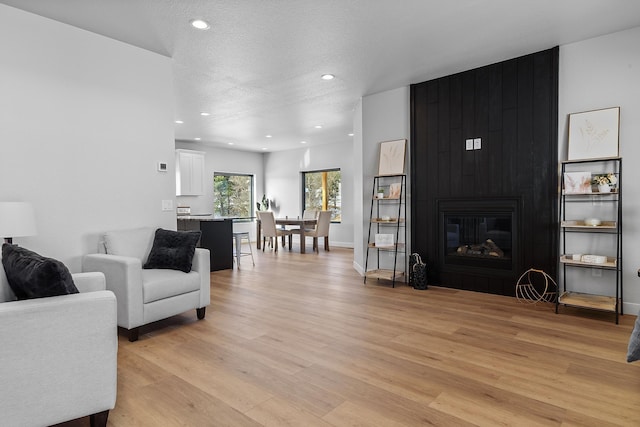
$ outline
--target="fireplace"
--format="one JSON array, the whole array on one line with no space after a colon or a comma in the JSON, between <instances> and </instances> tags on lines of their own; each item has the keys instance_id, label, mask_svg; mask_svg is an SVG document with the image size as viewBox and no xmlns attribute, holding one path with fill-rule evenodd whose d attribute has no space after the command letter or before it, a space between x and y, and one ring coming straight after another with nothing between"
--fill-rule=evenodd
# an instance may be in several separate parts
<instances>
[{"instance_id":1,"label":"fireplace","mask_svg":"<svg viewBox=\"0 0 640 427\"><path fill-rule=\"evenodd\" d=\"M518 258L518 208L519 204L517 199L440 199L438 203L439 221L438 226L439 246L439 266L441 271L445 272L476 273L506 275L513 274L516 270L516 262Z\"/></svg>"}]
</instances>

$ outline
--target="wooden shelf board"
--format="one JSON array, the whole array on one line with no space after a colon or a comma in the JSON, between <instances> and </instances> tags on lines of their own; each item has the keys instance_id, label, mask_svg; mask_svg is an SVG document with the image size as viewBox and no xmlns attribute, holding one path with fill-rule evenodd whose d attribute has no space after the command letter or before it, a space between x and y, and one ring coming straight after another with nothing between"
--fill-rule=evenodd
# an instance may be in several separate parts
<instances>
[{"instance_id":1,"label":"wooden shelf board","mask_svg":"<svg viewBox=\"0 0 640 427\"><path fill-rule=\"evenodd\" d=\"M388 220L384 220L380 218L372 218L371 221L373 223L384 224L388 224L392 225L404 222L404 218L400 218L399 221L397 218L393 218Z\"/></svg>"},{"instance_id":2,"label":"wooden shelf board","mask_svg":"<svg viewBox=\"0 0 640 427\"><path fill-rule=\"evenodd\" d=\"M393 270L381 269L366 271L366 278L373 278L390 280L394 280ZM404 275L404 272L396 271L395 274L395 280L401 279Z\"/></svg>"},{"instance_id":3,"label":"wooden shelf board","mask_svg":"<svg viewBox=\"0 0 640 427\"><path fill-rule=\"evenodd\" d=\"M560 258L560 262L565 264L570 265L585 267L590 267L606 269L615 269L617 266L617 260L612 257L607 257L606 262L602 263L591 263L573 260L571 255L562 255Z\"/></svg>"},{"instance_id":4,"label":"wooden shelf board","mask_svg":"<svg viewBox=\"0 0 640 427\"><path fill-rule=\"evenodd\" d=\"M559 303L561 304L573 306L577 307L581 307L614 312L616 311L616 298L607 296L589 294L573 292L564 292L559 298Z\"/></svg>"},{"instance_id":5,"label":"wooden shelf board","mask_svg":"<svg viewBox=\"0 0 640 427\"><path fill-rule=\"evenodd\" d=\"M575 193L571 192L567 193L563 188L562 192L562 196L593 196L600 197L610 195L618 195L618 191L617 189L613 189L612 188L610 192L601 192L595 191L589 192Z\"/></svg>"},{"instance_id":6,"label":"wooden shelf board","mask_svg":"<svg viewBox=\"0 0 640 427\"><path fill-rule=\"evenodd\" d=\"M560 163L569 164L593 163L598 163L605 162L621 160L623 158L619 156L612 156L610 157L606 157L594 159L580 159L568 160L564 160Z\"/></svg>"},{"instance_id":7,"label":"wooden shelf board","mask_svg":"<svg viewBox=\"0 0 640 427\"><path fill-rule=\"evenodd\" d=\"M585 224L583 220L568 220L561 222L561 226L567 228L575 228L591 230L608 229L617 229L617 221L602 221L601 225L595 226Z\"/></svg>"},{"instance_id":8,"label":"wooden shelf board","mask_svg":"<svg viewBox=\"0 0 640 427\"><path fill-rule=\"evenodd\" d=\"M393 245L385 246L376 246L375 243L370 243L367 247L382 250L399 250L404 249L405 245L404 243L398 243Z\"/></svg>"}]
</instances>

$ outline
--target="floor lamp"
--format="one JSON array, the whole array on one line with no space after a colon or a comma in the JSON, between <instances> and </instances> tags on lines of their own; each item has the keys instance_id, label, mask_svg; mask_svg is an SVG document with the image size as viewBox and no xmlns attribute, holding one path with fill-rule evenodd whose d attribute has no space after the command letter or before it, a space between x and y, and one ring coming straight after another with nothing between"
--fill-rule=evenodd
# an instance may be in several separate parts
<instances>
[{"instance_id":1,"label":"floor lamp","mask_svg":"<svg viewBox=\"0 0 640 427\"><path fill-rule=\"evenodd\" d=\"M36 234L35 216L33 208L30 203L20 202L0 202L0 237L4 237L5 243L12 244L13 237L32 236Z\"/></svg>"}]
</instances>

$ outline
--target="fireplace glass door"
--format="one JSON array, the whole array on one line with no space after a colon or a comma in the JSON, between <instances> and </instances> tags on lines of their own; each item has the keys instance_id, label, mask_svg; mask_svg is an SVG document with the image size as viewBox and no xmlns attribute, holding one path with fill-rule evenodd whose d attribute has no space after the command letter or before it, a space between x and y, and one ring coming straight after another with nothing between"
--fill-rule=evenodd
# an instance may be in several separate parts
<instances>
[{"instance_id":1,"label":"fireplace glass door","mask_svg":"<svg viewBox=\"0 0 640 427\"><path fill-rule=\"evenodd\" d=\"M462 267L507 270L512 270L516 239L515 227L516 203L502 203L493 209L484 202L480 205L475 201L464 202L458 201L453 206L443 203L440 210L441 225L440 234L443 266Z\"/></svg>"}]
</instances>

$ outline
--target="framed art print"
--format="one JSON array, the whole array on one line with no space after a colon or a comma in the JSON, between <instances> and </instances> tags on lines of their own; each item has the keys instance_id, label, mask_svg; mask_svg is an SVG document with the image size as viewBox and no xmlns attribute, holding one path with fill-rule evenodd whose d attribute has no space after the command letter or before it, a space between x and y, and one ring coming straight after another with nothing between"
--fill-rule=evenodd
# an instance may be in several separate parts
<instances>
[{"instance_id":1,"label":"framed art print","mask_svg":"<svg viewBox=\"0 0 640 427\"><path fill-rule=\"evenodd\" d=\"M568 160L577 160L615 157L619 156L619 125L620 107L610 108L569 114Z\"/></svg>"},{"instance_id":2,"label":"framed art print","mask_svg":"<svg viewBox=\"0 0 640 427\"><path fill-rule=\"evenodd\" d=\"M565 172L564 177L564 194L586 194L592 192L591 181L591 172Z\"/></svg>"},{"instance_id":3,"label":"framed art print","mask_svg":"<svg viewBox=\"0 0 640 427\"><path fill-rule=\"evenodd\" d=\"M392 175L399 175L404 174L405 150L406 140L402 139L402 140L389 141L380 143L380 153L378 174L379 176Z\"/></svg>"},{"instance_id":4,"label":"framed art print","mask_svg":"<svg viewBox=\"0 0 640 427\"><path fill-rule=\"evenodd\" d=\"M392 199L397 199L401 197L401 192L402 186L401 188L402 183L391 183L389 187L389 198Z\"/></svg>"}]
</instances>

